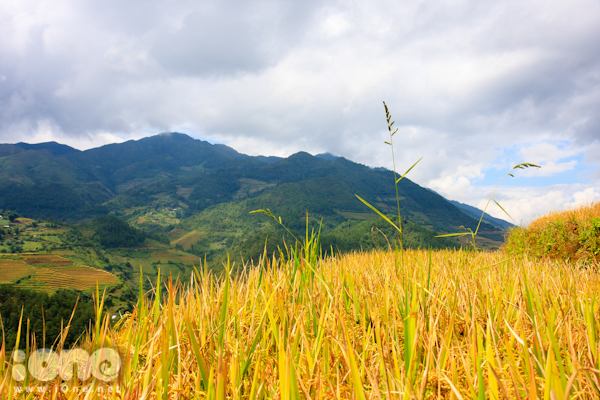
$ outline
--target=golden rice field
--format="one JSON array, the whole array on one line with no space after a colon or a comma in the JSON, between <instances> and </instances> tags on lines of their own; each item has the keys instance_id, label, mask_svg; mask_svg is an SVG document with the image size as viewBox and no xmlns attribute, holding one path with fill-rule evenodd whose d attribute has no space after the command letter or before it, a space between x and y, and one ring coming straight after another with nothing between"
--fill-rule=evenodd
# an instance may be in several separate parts
<instances>
[{"instance_id":1,"label":"golden rice field","mask_svg":"<svg viewBox=\"0 0 600 400\"><path fill-rule=\"evenodd\" d=\"M174 246L180 244L184 250L189 250L191 246L206 236L205 232L192 231L187 233L175 240L171 241L171 245Z\"/></svg>"},{"instance_id":2,"label":"golden rice field","mask_svg":"<svg viewBox=\"0 0 600 400\"><path fill-rule=\"evenodd\" d=\"M70 266L68 267L50 267L36 268L32 277L22 286L41 287L51 291L63 288L70 288L78 290L84 290L93 289L98 285L118 284L117 277L108 272L85 266Z\"/></svg>"},{"instance_id":3,"label":"golden rice field","mask_svg":"<svg viewBox=\"0 0 600 400\"><path fill-rule=\"evenodd\" d=\"M58 255L48 254L41 254L43 255L35 254L21 254L27 264L33 265L38 264L47 264L68 265L72 265L73 262Z\"/></svg>"},{"instance_id":4,"label":"golden rice field","mask_svg":"<svg viewBox=\"0 0 600 400\"><path fill-rule=\"evenodd\" d=\"M106 395L96 394L94 398L137 399L373 399L562 399L571 398L592 399L600 397L600 283L597 269L576 267L563 263L506 256L503 252L429 251L356 253L320 261L310 256L281 264L277 261L265 261L263 267L248 267L240 276L216 277L209 272L200 272L188 288L173 284L162 286L163 301L143 300L131 315L125 316L114 329L99 323L86 346L112 345L120 351L123 364L120 381L111 385L120 394ZM6 378L0 384L1 393L12 393L15 383ZM53 397L47 393L38 398L84 399L85 395L72 393L67 397ZM0 372L5 377L11 372L4 366Z\"/></svg>"},{"instance_id":5,"label":"golden rice field","mask_svg":"<svg viewBox=\"0 0 600 400\"><path fill-rule=\"evenodd\" d=\"M86 290L93 289L98 285L109 285L118 283L116 276L108 272L82 265L74 266L73 262L57 255L21 254L22 259L0 259L0 283L13 283L22 277L19 287L34 288L51 292L63 288L71 288L79 290Z\"/></svg>"},{"instance_id":6,"label":"golden rice field","mask_svg":"<svg viewBox=\"0 0 600 400\"><path fill-rule=\"evenodd\" d=\"M52 253L58 255L75 255L76 253L74 251L70 250L53 250Z\"/></svg>"},{"instance_id":7,"label":"golden rice field","mask_svg":"<svg viewBox=\"0 0 600 400\"><path fill-rule=\"evenodd\" d=\"M569 246L569 252L532 252L531 237L549 237L568 222L584 229L571 229L584 237L596 227L596 215L587 211L576 214L555 215L553 220L511 232L506 250L493 252L416 250L361 252L320 260L315 237L307 238L300 250L279 258L263 259L255 266L245 266L239 274L213 275L206 266L185 286L171 282L159 284L151 293L141 293L136 309L111 328L107 315L98 318L90 334L80 345L88 351L108 346L120 351L122 367L118 381L108 384L90 383L91 391L72 391L82 383L55 381L26 396L15 391L19 385L11 379L10 355L4 347L0 351L0 391L6 398L81 399L332 399L600 399L600 266L592 259L581 265L571 257L595 248L597 241L578 241ZM97 316L102 315L102 302L97 303Z\"/></svg>"},{"instance_id":8,"label":"golden rice field","mask_svg":"<svg viewBox=\"0 0 600 400\"><path fill-rule=\"evenodd\" d=\"M13 282L20 277L32 274L34 272L34 268L28 265L20 260L4 259L0 259L0 284L8 284Z\"/></svg>"}]
</instances>

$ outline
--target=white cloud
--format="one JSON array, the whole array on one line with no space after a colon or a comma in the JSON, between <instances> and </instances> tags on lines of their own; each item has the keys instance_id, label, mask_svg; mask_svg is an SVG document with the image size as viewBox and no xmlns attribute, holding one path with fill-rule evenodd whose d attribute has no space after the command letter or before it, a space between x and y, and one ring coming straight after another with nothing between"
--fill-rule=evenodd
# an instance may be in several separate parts
<instances>
[{"instance_id":1,"label":"white cloud","mask_svg":"<svg viewBox=\"0 0 600 400\"><path fill-rule=\"evenodd\" d=\"M503 188L502 195L498 195L496 199L509 214L512 218L512 222L521 225L526 225L534 219L551 211L560 210L564 200L569 198L568 188L555 187L549 190L546 188L539 190L542 188L507 188ZM507 219L506 214L493 203L488 209L488 213L493 216L500 218ZM487 201L482 199L478 204L481 208Z\"/></svg>"},{"instance_id":2,"label":"white cloud","mask_svg":"<svg viewBox=\"0 0 600 400\"><path fill-rule=\"evenodd\" d=\"M581 153L583 150L572 145L567 146L561 143L556 144L545 142L541 142L539 143L533 143L519 149L518 153L523 159L532 160L529 162L542 164L548 162L555 162L566 158L575 156Z\"/></svg>"},{"instance_id":3,"label":"white cloud","mask_svg":"<svg viewBox=\"0 0 600 400\"><path fill-rule=\"evenodd\" d=\"M60 129L53 121L45 120L37 122L36 127L32 128L25 126L24 127L14 126L15 130L23 129L27 129L31 131L31 138L27 141L30 143L38 143L51 142L66 143L70 146L77 149L82 150L93 148L112 143L119 143L124 141L124 139L110 132L100 132L83 136L77 136L73 137L65 134Z\"/></svg>"},{"instance_id":4,"label":"white cloud","mask_svg":"<svg viewBox=\"0 0 600 400\"><path fill-rule=\"evenodd\" d=\"M499 2L460 0L431 3L404 1L339 2L258 0L252 4L234 0L194 2L129 1L81 2L70 0L25 0L0 4L0 141L56 140L83 147L142 136L149 131L164 131L184 127L195 136L213 138L246 153L288 155L296 151L331 152L368 165L392 167L381 100L387 100L399 131L395 139L398 170L403 172L422 156L423 160L408 177L462 202L481 189L476 186L493 162L504 168L514 160L500 159L497 149L521 147L518 160L543 164L540 174L550 176L582 166L570 158L583 155L583 164L597 166L600 135L600 40L600 3L587 0L510 0ZM567 190L583 191L581 187L570 186L558 189L562 203L574 201ZM548 189L536 199L553 205L557 201ZM527 196L514 190L515 202ZM534 206L514 203L524 210ZM522 215L533 215L534 207Z\"/></svg>"},{"instance_id":5,"label":"white cloud","mask_svg":"<svg viewBox=\"0 0 600 400\"><path fill-rule=\"evenodd\" d=\"M556 163L552 161L548 161L544 163L541 163L541 169L531 168L527 169L523 171L520 175L524 177L531 177L550 176L567 171L573 170L577 164L577 161L573 160L568 162L562 162Z\"/></svg>"},{"instance_id":6,"label":"white cloud","mask_svg":"<svg viewBox=\"0 0 600 400\"><path fill-rule=\"evenodd\" d=\"M351 29L351 23L342 15L341 15L334 10L331 10L328 14L320 23L318 29L319 33L324 36L330 38L340 37L346 33Z\"/></svg>"},{"instance_id":7,"label":"white cloud","mask_svg":"<svg viewBox=\"0 0 600 400\"><path fill-rule=\"evenodd\" d=\"M559 211L573 208L600 199L600 187L587 187L581 184L562 184L549 187L513 187L509 186L501 187L494 197L513 219L508 218L506 214L492 202L487 211L492 216L504 219L516 224L526 225L534 219L553 211ZM481 197L465 202L483 210L489 198ZM494 188L488 188L488 197ZM482 188L477 188L480 193Z\"/></svg>"},{"instance_id":8,"label":"white cloud","mask_svg":"<svg viewBox=\"0 0 600 400\"><path fill-rule=\"evenodd\" d=\"M600 200L600 188L595 188L591 187L584 190L576 192L572 195L573 201L564 204L563 208L567 209L571 209L575 208L595 202Z\"/></svg>"}]
</instances>

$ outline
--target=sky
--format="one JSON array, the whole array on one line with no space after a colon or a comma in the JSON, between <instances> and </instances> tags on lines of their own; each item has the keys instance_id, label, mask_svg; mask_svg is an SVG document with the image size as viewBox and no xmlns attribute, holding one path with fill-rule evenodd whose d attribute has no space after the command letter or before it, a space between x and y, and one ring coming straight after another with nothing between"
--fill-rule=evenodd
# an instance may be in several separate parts
<instances>
[{"instance_id":1,"label":"sky","mask_svg":"<svg viewBox=\"0 0 600 400\"><path fill-rule=\"evenodd\" d=\"M382 100L386 102L398 129L393 139L397 170L402 173L423 157L407 178L450 199L483 208L497 185L503 181L494 196L512 218L495 205L487 210L493 215L522 225L543 214L600 200L600 0L449 0L429 1L409 0L329 1L261 0L145 1L3 0L0 9L0 143L57 141L81 150L170 131L184 132L195 138L225 144L245 154L288 156L302 150L313 154L329 152L369 166L392 168L392 156ZM514 171L515 178L506 175L513 166L525 161L542 167Z\"/></svg>"}]
</instances>

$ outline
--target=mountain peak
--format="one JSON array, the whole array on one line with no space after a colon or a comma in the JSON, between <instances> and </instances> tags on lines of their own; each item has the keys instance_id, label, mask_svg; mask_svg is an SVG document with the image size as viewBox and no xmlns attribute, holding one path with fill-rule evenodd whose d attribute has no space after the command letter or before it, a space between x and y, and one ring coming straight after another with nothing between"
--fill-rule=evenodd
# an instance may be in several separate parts
<instances>
[{"instance_id":1,"label":"mountain peak","mask_svg":"<svg viewBox=\"0 0 600 400\"><path fill-rule=\"evenodd\" d=\"M313 156L309 153L304 151L300 151L298 152L293 154L288 157L288 159L299 159L311 158L315 157Z\"/></svg>"},{"instance_id":2,"label":"mountain peak","mask_svg":"<svg viewBox=\"0 0 600 400\"><path fill-rule=\"evenodd\" d=\"M315 157L330 161L332 161L340 157L338 156L336 156L328 152L324 152L326 153L322 153L315 155Z\"/></svg>"},{"instance_id":3,"label":"mountain peak","mask_svg":"<svg viewBox=\"0 0 600 400\"><path fill-rule=\"evenodd\" d=\"M16 143L15 146L20 148L24 150L47 150L55 156L62 156L67 154L76 153L80 152L80 150L73 148L69 146L52 141L53 142L47 142L34 144L30 144L22 142Z\"/></svg>"},{"instance_id":4,"label":"mountain peak","mask_svg":"<svg viewBox=\"0 0 600 400\"><path fill-rule=\"evenodd\" d=\"M195 141L197 140L186 134L177 132L163 132L143 139L140 140L148 139L152 139L157 140L155 139L164 140L188 141Z\"/></svg>"}]
</instances>

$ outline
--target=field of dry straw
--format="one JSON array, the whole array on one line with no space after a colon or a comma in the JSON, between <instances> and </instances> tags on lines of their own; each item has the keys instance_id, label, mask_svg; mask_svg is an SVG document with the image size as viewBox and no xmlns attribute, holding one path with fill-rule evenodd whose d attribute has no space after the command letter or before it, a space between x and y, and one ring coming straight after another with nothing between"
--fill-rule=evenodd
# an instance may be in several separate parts
<instances>
[{"instance_id":1,"label":"field of dry straw","mask_svg":"<svg viewBox=\"0 0 600 400\"><path fill-rule=\"evenodd\" d=\"M162 301L141 300L135 311L114 328L109 328L106 319L99 320L90 337L81 343L84 348L111 346L119 350L123 363L119 380L110 384L116 390L111 394L97 392L51 391L59 385L80 386L76 381L51 383L44 394L36 393L34 398L272 399L463 398L534 398L555 399L600 397L599 320L599 283L597 270L556 262L506 256L503 252L441 251L409 251L358 253L320 260L307 251L288 261L263 260L262 266L247 268L241 275L216 277L201 270L190 286L163 285ZM6 350L1 353L3 378L0 389L6 399L24 395L14 394L18 383L11 380L10 355Z\"/></svg>"},{"instance_id":2,"label":"field of dry straw","mask_svg":"<svg viewBox=\"0 0 600 400\"><path fill-rule=\"evenodd\" d=\"M175 283L158 284L152 293L141 293L137 308L112 328L98 301L96 324L80 345L89 351L108 345L120 351L122 364L119 380L108 385L92 382L87 391L75 391L82 383L55 381L28 395L17 391L32 382L18 383L11 379L11 353L3 347L0 353L0 392L6 398L83 399L328 399L535 399L600 398L600 286L596 256L600 255L600 219L586 211L569 216L567 223L540 224L556 230L517 230L512 232L507 251L485 252L470 250L429 252L412 250L348 254L321 260L317 236L307 234L303 245L276 258L264 258L255 266L246 266L241 273L215 276L203 268L186 287ZM393 121L385 106L392 153ZM586 263L578 263L559 254L581 254ZM560 237L575 238L564 253ZM364 200L358 198L394 226L393 222ZM515 166L512 170L538 166L525 163ZM402 234L398 194L398 231ZM572 234L560 236L566 225ZM471 233L474 249L477 230Z\"/></svg>"}]
</instances>

